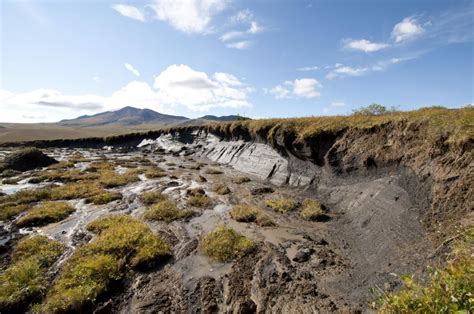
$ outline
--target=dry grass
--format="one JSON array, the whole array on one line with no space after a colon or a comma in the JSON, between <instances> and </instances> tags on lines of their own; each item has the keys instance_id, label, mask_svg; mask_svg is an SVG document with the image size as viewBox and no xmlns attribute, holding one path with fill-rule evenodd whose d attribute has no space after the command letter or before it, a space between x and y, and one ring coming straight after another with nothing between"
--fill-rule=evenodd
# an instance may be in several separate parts
<instances>
[{"instance_id":1,"label":"dry grass","mask_svg":"<svg viewBox=\"0 0 474 314\"><path fill-rule=\"evenodd\" d=\"M251 180L249 177L243 176L239 176L235 177L231 180L236 184L242 184L248 182L252 181Z\"/></svg>"},{"instance_id":2,"label":"dry grass","mask_svg":"<svg viewBox=\"0 0 474 314\"><path fill-rule=\"evenodd\" d=\"M206 255L207 255L213 259L222 262L227 262L239 256L241 256L250 250L255 246L254 242L237 232L233 229L225 226L219 226L202 238L200 245Z\"/></svg>"},{"instance_id":3,"label":"dry grass","mask_svg":"<svg viewBox=\"0 0 474 314\"><path fill-rule=\"evenodd\" d=\"M165 177L167 175L163 170L163 169L156 167L151 167L147 169L146 170L144 173L146 177L150 179L155 178Z\"/></svg>"},{"instance_id":4,"label":"dry grass","mask_svg":"<svg viewBox=\"0 0 474 314\"><path fill-rule=\"evenodd\" d=\"M307 199L303 202L302 209L300 215L303 219L307 220L314 221L320 220L326 217L325 213L324 208L320 202L316 200L311 199Z\"/></svg>"},{"instance_id":5,"label":"dry grass","mask_svg":"<svg viewBox=\"0 0 474 314\"><path fill-rule=\"evenodd\" d=\"M287 213L296 209L300 205L294 199L288 198L284 198L280 199L268 200L264 203L267 204L265 205L276 211L283 214Z\"/></svg>"},{"instance_id":6,"label":"dry grass","mask_svg":"<svg viewBox=\"0 0 474 314\"><path fill-rule=\"evenodd\" d=\"M268 226L273 226L275 225L271 218L259 208L254 206L243 204L239 204L241 205L236 205L231 209L230 214L231 218L239 222L246 222L244 223L254 222L258 225L263 227Z\"/></svg>"},{"instance_id":7,"label":"dry grass","mask_svg":"<svg viewBox=\"0 0 474 314\"><path fill-rule=\"evenodd\" d=\"M212 190L216 193L220 195L226 195L232 192L231 191L226 185L225 185L221 183L217 183L219 184L215 184L212 188Z\"/></svg>"},{"instance_id":8,"label":"dry grass","mask_svg":"<svg viewBox=\"0 0 474 314\"><path fill-rule=\"evenodd\" d=\"M211 199L208 196L204 195L194 195L189 198L187 203L188 205L200 208L205 208L210 207L213 203Z\"/></svg>"},{"instance_id":9,"label":"dry grass","mask_svg":"<svg viewBox=\"0 0 474 314\"><path fill-rule=\"evenodd\" d=\"M0 220L6 220L10 219L27 210L30 208L28 205L22 204L18 205L14 204L8 204L6 205L0 206Z\"/></svg>"},{"instance_id":10,"label":"dry grass","mask_svg":"<svg viewBox=\"0 0 474 314\"><path fill-rule=\"evenodd\" d=\"M122 175L118 175L115 171L102 171L99 181L105 188L111 188L123 186L127 185L127 184L139 181L138 174L135 170L129 170Z\"/></svg>"},{"instance_id":11,"label":"dry grass","mask_svg":"<svg viewBox=\"0 0 474 314\"><path fill-rule=\"evenodd\" d=\"M168 199L168 197L162 193L158 191L148 191L140 194L139 198L142 203L146 205L149 205L163 201Z\"/></svg>"},{"instance_id":12,"label":"dry grass","mask_svg":"<svg viewBox=\"0 0 474 314\"><path fill-rule=\"evenodd\" d=\"M109 203L113 201L114 201L122 199L122 194L118 192L104 191L102 192L98 192L98 193L86 198L86 203L91 203L95 205L101 205Z\"/></svg>"},{"instance_id":13,"label":"dry grass","mask_svg":"<svg viewBox=\"0 0 474 314\"><path fill-rule=\"evenodd\" d=\"M205 173L208 174L214 175L218 175L223 173L222 171L214 168L210 168L206 170Z\"/></svg>"},{"instance_id":14,"label":"dry grass","mask_svg":"<svg viewBox=\"0 0 474 314\"><path fill-rule=\"evenodd\" d=\"M66 218L75 211L75 208L67 203L63 202L48 202L34 207L30 210L22 217L17 221L16 220L16 225L20 227L26 227L41 226L60 221Z\"/></svg>"}]
</instances>

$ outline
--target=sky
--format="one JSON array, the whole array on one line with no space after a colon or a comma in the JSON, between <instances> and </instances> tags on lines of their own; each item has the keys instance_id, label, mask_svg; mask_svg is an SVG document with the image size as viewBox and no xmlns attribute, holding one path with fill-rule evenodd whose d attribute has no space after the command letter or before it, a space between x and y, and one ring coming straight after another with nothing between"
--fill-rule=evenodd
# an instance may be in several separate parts
<instances>
[{"instance_id":1,"label":"sky","mask_svg":"<svg viewBox=\"0 0 474 314\"><path fill-rule=\"evenodd\" d=\"M208 114L221 115L238 114L254 118L310 116L349 114L355 109L374 103L406 110L436 105L454 108L473 103L473 80L474 0L456 0L162 0L124 1L60 0L0 0L0 122L49 122L131 106L194 118Z\"/></svg>"}]
</instances>

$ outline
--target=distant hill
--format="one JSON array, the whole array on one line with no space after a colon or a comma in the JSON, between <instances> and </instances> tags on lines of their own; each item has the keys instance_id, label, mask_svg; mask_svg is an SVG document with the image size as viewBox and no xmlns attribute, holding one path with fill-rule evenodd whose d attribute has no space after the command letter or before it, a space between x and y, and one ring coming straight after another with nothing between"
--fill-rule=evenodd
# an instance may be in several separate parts
<instances>
[{"instance_id":1,"label":"distant hill","mask_svg":"<svg viewBox=\"0 0 474 314\"><path fill-rule=\"evenodd\" d=\"M86 115L73 119L60 121L59 124L63 126L78 127L93 127L113 125L119 125L128 126L146 124L172 124L189 120L188 118L181 116L177 116L162 114L149 109L140 109L128 106L116 111L109 111L92 115Z\"/></svg>"}]
</instances>

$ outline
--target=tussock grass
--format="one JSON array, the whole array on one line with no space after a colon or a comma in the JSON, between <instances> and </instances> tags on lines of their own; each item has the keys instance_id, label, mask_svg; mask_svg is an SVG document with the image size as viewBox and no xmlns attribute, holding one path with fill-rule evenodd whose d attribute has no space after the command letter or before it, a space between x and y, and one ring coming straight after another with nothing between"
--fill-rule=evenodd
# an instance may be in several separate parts
<instances>
[{"instance_id":1,"label":"tussock grass","mask_svg":"<svg viewBox=\"0 0 474 314\"><path fill-rule=\"evenodd\" d=\"M66 218L75 211L75 208L67 203L63 202L48 202L34 207L30 210L22 217L17 221L16 220L16 225L20 227L26 227L41 226L60 221Z\"/></svg>"},{"instance_id":2,"label":"tussock grass","mask_svg":"<svg viewBox=\"0 0 474 314\"><path fill-rule=\"evenodd\" d=\"M30 208L28 205L22 204L18 205L12 204L6 204L8 205L4 205L0 206L0 220L6 220L10 219L27 210Z\"/></svg>"},{"instance_id":3,"label":"tussock grass","mask_svg":"<svg viewBox=\"0 0 474 314\"><path fill-rule=\"evenodd\" d=\"M194 214L194 212L190 210L181 210L177 207L175 202L171 200L164 200L155 204L148 208L144 215L144 219L153 220L169 222L180 219L184 219L192 217Z\"/></svg>"},{"instance_id":4,"label":"tussock grass","mask_svg":"<svg viewBox=\"0 0 474 314\"><path fill-rule=\"evenodd\" d=\"M248 182L252 181L251 180L249 177L243 176L239 176L235 177L231 180L236 184L242 184Z\"/></svg>"},{"instance_id":5,"label":"tussock grass","mask_svg":"<svg viewBox=\"0 0 474 314\"><path fill-rule=\"evenodd\" d=\"M16 246L12 254L12 262L4 272L0 273L0 311L5 312L13 312L27 306L32 301L39 301L44 293L48 284L46 277L46 273L49 267L57 260L64 250L64 246L60 243L43 236L34 236L28 238L22 239Z\"/></svg>"},{"instance_id":6,"label":"tussock grass","mask_svg":"<svg viewBox=\"0 0 474 314\"><path fill-rule=\"evenodd\" d=\"M317 200L310 199L306 199L303 203L302 208L300 215L303 219L307 220L314 221L322 219L326 217L324 208L322 204Z\"/></svg>"},{"instance_id":7,"label":"tussock grass","mask_svg":"<svg viewBox=\"0 0 474 314\"><path fill-rule=\"evenodd\" d=\"M211 199L208 196L204 195L194 195L189 198L187 202L188 205L200 208L205 208L210 207L213 203Z\"/></svg>"},{"instance_id":8,"label":"tussock grass","mask_svg":"<svg viewBox=\"0 0 474 314\"><path fill-rule=\"evenodd\" d=\"M67 312L73 310L79 310L87 304L94 303L98 296L105 292L113 282L124 277L128 268L150 267L171 255L171 249L161 238L153 234L151 230L142 222L129 216L123 215L115 215L98 219L87 226L88 230L97 234L93 240L75 251L71 258L67 261L62 272L42 305L36 309L40 312Z\"/></svg>"},{"instance_id":9,"label":"tussock grass","mask_svg":"<svg viewBox=\"0 0 474 314\"><path fill-rule=\"evenodd\" d=\"M246 222L244 223L254 222L258 225L263 227L266 226L272 226L275 224L270 217L260 209L254 206L244 204L234 205L230 212L230 217L239 222Z\"/></svg>"},{"instance_id":10,"label":"tussock grass","mask_svg":"<svg viewBox=\"0 0 474 314\"><path fill-rule=\"evenodd\" d=\"M95 205L101 205L109 203L113 201L114 201L122 199L122 194L118 192L104 191L103 192L99 192L96 194L86 198L86 203L91 203Z\"/></svg>"},{"instance_id":11,"label":"tussock grass","mask_svg":"<svg viewBox=\"0 0 474 314\"><path fill-rule=\"evenodd\" d=\"M128 171L121 175L119 175L113 171L103 171L100 176L99 181L105 188L112 188L117 187L124 186L130 183L139 181L138 174L136 171L132 170L128 170Z\"/></svg>"},{"instance_id":12,"label":"tussock grass","mask_svg":"<svg viewBox=\"0 0 474 314\"><path fill-rule=\"evenodd\" d=\"M389 294L384 294L378 297L382 305L379 313L472 313L474 310L474 300L473 296L474 286L474 261L472 257L474 253L474 229L471 228L464 237L458 240L445 267L440 269L432 269L429 277L429 281L425 283L420 283L415 281L412 276L403 276L404 288L397 293ZM376 306L377 300L371 305Z\"/></svg>"},{"instance_id":13,"label":"tussock grass","mask_svg":"<svg viewBox=\"0 0 474 314\"><path fill-rule=\"evenodd\" d=\"M167 175L163 170L163 169L156 167L151 167L147 169L146 170L144 173L147 178L157 178L164 177Z\"/></svg>"},{"instance_id":14,"label":"tussock grass","mask_svg":"<svg viewBox=\"0 0 474 314\"><path fill-rule=\"evenodd\" d=\"M76 169L67 170L63 169L56 169L54 170L46 170L39 173L36 177L39 181L49 181L70 182L74 182L84 180L95 180L99 178L99 175L97 174L82 172Z\"/></svg>"},{"instance_id":15,"label":"tussock grass","mask_svg":"<svg viewBox=\"0 0 474 314\"><path fill-rule=\"evenodd\" d=\"M299 205L294 199L288 198L283 198L279 199L268 200L264 203L267 204L265 205L276 211L283 214L287 213L296 209Z\"/></svg>"},{"instance_id":16,"label":"tussock grass","mask_svg":"<svg viewBox=\"0 0 474 314\"><path fill-rule=\"evenodd\" d=\"M255 246L254 242L239 233L233 229L222 225L217 227L202 238L200 245L206 255L215 260L222 262L227 262L237 257L241 256L250 250Z\"/></svg>"},{"instance_id":17,"label":"tussock grass","mask_svg":"<svg viewBox=\"0 0 474 314\"><path fill-rule=\"evenodd\" d=\"M146 191L148 192L144 192L139 195L139 198L142 203L146 205L149 205L163 201L168 199L168 197L162 193L158 191Z\"/></svg>"},{"instance_id":18,"label":"tussock grass","mask_svg":"<svg viewBox=\"0 0 474 314\"><path fill-rule=\"evenodd\" d=\"M219 184L215 184L212 188L212 190L216 193L220 195L225 195L231 193L231 190L225 185L221 183L217 183Z\"/></svg>"}]
</instances>

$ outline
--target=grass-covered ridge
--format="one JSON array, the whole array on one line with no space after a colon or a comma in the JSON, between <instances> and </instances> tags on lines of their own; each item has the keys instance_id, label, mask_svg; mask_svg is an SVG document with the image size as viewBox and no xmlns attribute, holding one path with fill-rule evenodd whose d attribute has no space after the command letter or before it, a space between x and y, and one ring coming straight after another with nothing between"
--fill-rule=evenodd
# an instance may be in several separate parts
<instances>
[{"instance_id":1,"label":"grass-covered ridge","mask_svg":"<svg viewBox=\"0 0 474 314\"><path fill-rule=\"evenodd\" d=\"M152 266L171 255L171 248L158 236L153 234L147 225L136 219L126 215L114 215L100 218L87 225L88 230L96 234L95 238L90 242L77 249L64 266L59 277L50 291L45 301L37 310L41 312L65 312L76 309L80 309L87 304L91 304L103 293L109 288L111 283L124 277L129 268L139 268Z\"/></svg>"},{"instance_id":2,"label":"grass-covered ridge","mask_svg":"<svg viewBox=\"0 0 474 314\"><path fill-rule=\"evenodd\" d=\"M33 236L21 240L16 246L12 254L12 262L5 270L0 273L0 311L5 313L18 311L22 307L26 306L33 301L39 301L45 292L48 285L46 278L46 273L48 269L59 257L62 253L64 249L63 244L43 236Z\"/></svg>"}]
</instances>

